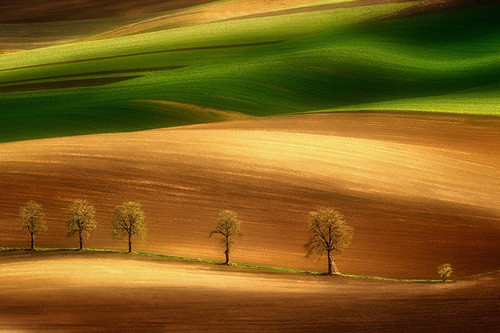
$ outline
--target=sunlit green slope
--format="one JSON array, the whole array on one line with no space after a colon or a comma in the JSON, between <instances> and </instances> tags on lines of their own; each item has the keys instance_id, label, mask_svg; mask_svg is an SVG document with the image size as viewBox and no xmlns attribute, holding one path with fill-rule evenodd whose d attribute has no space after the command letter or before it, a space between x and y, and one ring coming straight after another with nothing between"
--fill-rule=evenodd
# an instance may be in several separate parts
<instances>
[{"instance_id":1,"label":"sunlit green slope","mask_svg":"<svg viewBox=\"0 0 500 333\"><path fill-rule=\"evenodd\" d=\"M227 119L246 115L259 116L325 110L356 109L399 109L500 114L498 93L500 85L500 25L497 21L499 5L417 17L386 20L380 16L410 4L381 5L345 8L214 23L99 41L65 45L0 56L0 142L44 137L105 132L128 131Z\"/></svg>"}]
</instances>

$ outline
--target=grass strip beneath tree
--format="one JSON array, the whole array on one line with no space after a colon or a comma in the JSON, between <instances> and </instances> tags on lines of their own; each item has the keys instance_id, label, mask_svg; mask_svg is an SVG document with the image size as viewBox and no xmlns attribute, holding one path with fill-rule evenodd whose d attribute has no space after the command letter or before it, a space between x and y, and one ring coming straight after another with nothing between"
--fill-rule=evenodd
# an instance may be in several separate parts
<instances>
[{"instance_id":1,"label":"grass strip beneath tree","mask_svg":"<svg viewBox=\"0 0 500 333\"><path fill-rule=\"evenodd\" d=\"M12 248L0 247L0 252L14 252L18 251L29 252L92 252L105 253L128 254L147 257L173 260L189 262L195 262L240 268L255 270L259 270L284 273L313 275L322 276L327 275L323 272L288 269L282 268L236 263L230 263L226 265L221 261L200 258L170 255L137 251L133 251L129 253L125 250L93 249L89 248L81 250L77 248L37 248L33 250L26 248ZM336 277L363 279L398 282L419 283L450 283L456 280L449 280L445 281L441 280L421 279L400 279L363 275L340 274L342 275L333 276Z\"/></svg>"}]
</instances>

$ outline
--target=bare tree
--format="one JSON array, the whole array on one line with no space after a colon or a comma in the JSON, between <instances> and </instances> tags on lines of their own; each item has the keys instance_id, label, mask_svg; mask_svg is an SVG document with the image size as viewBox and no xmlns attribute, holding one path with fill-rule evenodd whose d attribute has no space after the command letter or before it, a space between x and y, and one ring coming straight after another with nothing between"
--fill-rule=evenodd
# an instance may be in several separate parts
<instances>
[{"instance_id":1,"label":"bare tree","mask_svg":"<svg viewBox=\"0 0 500 333\"><path fill-rule=\"evenodd\" d=\"M80 249L83 249L83 237L89 237L92 231L96 228L97 224L95 220L94 221L95 210L93 206L85 200L76 200L71 203L69 210L67 222L68 233L67 236L71 237L78 232Z\"/></svg>"},{"instance_id":2,"label":"bare tree","mask_svg":"<svg viewBox=\"0 0 500 333\"><path fill-rule=\"evenodd\" d=\"M438 272L441 276L443 281L446 281L453 271L453 269L449 263L447 263L438 267Z\"/></svg>"},{"instance_id":3,"label":"bare tree","mask_svg":"<svg viewBox=\"0 0 500 333\"><path fill-rule=\"evenodd\" d=\"M145 215L141 208L141 204L134 202L127 202L115 208L113 221L112 222L112 227L113 237L116 239L123 239L125 235L128 235L128 251L130 254L132 247L132 236L136 236L142 238L144 238L146 230L145 223Z\"/></svg>"},{"instance_id":4,"label":"bare tree","mask_svg":"<svg viewBox=\"0 0 500 333\"><path fill-rule=\"evenodd\" d=\"M232 244L231 236L242 236L239 232L240 227L240 223L235 212L228 210L224 210L219 213L218 223L216 227L209 235L218 234L223 235L222 242L225 247L225 264L229 263L230 244Z\"/></svg>"},{"instance_id":5,"label":"bare tree","mask_svg":"<svg viewBox=\"0 0 500 333\"><path fill-rule=\"evenodd\" d=\"M309 235L309 239L305 246L308 256L315 252L320 258L326 251L328 262L328 275L332 275L332 270L335 275L340 275L333 254L341 254L344 248L348 246L352 237L353 229L345 223L344 218L341 213L336 210L328 208L322 208L309 213L308 219Z\"/></svg>"},{"instance_id":6,"label":"bare tree","mask_svg":"<svg viewBox=\"0 0 500 333\"><path fill-rule=\"evenodd\" d=\"M20 221L22 229L26 229L31 237L31 249L34 249L34 235L38 233L39 235L47 230L44 218L43 210L41 205L33 201L29 201L25 206L21 207L20 212Z\"/></svg>"}]
</instances>

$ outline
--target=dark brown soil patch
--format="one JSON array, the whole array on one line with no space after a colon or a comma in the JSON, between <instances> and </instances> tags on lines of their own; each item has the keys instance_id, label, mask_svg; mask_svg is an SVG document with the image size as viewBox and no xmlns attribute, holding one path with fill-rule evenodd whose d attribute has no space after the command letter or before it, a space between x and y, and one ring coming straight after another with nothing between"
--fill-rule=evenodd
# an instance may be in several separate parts
<instances>
[{"instance_id":1,"label":"dark brown soil patch","mask_svg":"<svg viewBox=\"0 0 500 333\"><path fill-rule=\"evenodd\" d=\"M439 13L458 10L475 7L482 6L498 4L498 0L430 0L415 4L415 5L387 15L386 17L390 18L403 17L407 17L423 15L435 13Z\"/></svg>"},{"instance_id":2,"label":"dark brown soil patch","mask_svg":"<svg viewBox=\"0 0 500 333\"><path fill-rule=\"evenodd\" d=\"M134 16L189 7L211 2L212 0L142 0L140 1L132 0L33 0L8 0L0 2L0 23L21 23L40 22L61 21L82 20L100 18L123 16Z\"/></svg>"},{"instance_id":3,"label":"dark brown soil patch","mask_svg":"<svg viewBox=\"0 0 500 333\"><path fill-rule=\"evenodd\" d=\"M25 84L8 86L4 86L0 87L0 93L24 92L29 91L50 90L70 88L85 87L106 85L136 78L141 76L124 76L122 77L114 77L96 78L88 79L70 80L49 82L45 82Z\"/></svg>"}]
</instances>

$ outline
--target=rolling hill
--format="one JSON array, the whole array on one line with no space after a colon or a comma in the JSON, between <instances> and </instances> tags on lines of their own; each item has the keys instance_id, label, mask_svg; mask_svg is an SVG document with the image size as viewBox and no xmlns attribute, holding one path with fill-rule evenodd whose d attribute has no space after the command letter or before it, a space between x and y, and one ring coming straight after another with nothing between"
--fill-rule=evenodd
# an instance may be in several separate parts
<instances>
[{"instance_id":1,"label":"rolling hill","mask_svg":"<svg viewBox=\"0 0 500 333\"><path fill-rule=\"evenodd\" d=\"M348 331L352 330L437 331L498 331L500 247L500 34L498 1L432 0L169 0L50 0L1 1L0 7L0 286L0 330L15 331L161 331ZM305 258L308 213L322 206L338 209L355 231L352 243L337 260L342 276L324 276L326 259ZM133 254L121 253L127 242L112 239L111 222L115 206L130 200L139 202L146 214L146 239L133 239ZM95 205L97 228L83 244L88 251L74 251L79 239L67 237L67 209L74 199L84 199ZM234 210L241 221L242 237L233 240L230 265L217 265L224 256L219 240L210 236L221 210ZM19 228L19 209L30 199L42 203L49 232L34 237L38 251L28 251L29 236ZM439 283L436 268L445 262L453 266L452 283Z\"/></svg>"},{"instance_id":2,"label":"rolling hill","mask_svg":"<svg viewBox=\"0 0 500 333\"><path fill-rule=\"evenodd\" d=\"M0 145L0 213L2 246L14 247L28 245L28 236L18 230L18 209L28 200L36 200L45 207L50 233L38 238L36 245L40 247L75 247L78 240L66 238L65 215L71 199L84 198L96 206L99 228L87 243L88 247L119 249L125 247L125 242L112 241L110 225L114 207L125 201L134 200L142 204L147 215L148 235L145 241L136 241L135 250L220 260L222 254L218 240L208 238L221 209L235 210L241 219L243 238L235 240L233 261L275 267L324 271L325 262L304 258L303 244L306 240L306 218L308 212L322 206L332 206L342 211L355 230L354 242L339 261L341 271L354 274L407 278L436 278L436 267L443 262L452 262L456 278L496 270L500 265L500 231L498 203L500 184L499 152L500 130L499 118L405 113L338 113L271 117L128 133L95 135L6 143Z\"/></svg>"},{"instance_id":3,"label":"rolling hill","mask_svg":"<svg viewBox=\"0 0 500 333\"><path fill-rule=\"evenodd\" d=\"M444 327L454 330L475 329L492 332L499 326L497 292L499 288L499 272L475 279L443 284L415 284L368 280L336 279L334 283L327 277L247 271L204 264L159 260L130 256L90 253L15 253L2 253L0 264L2 270L0 296L0 326L9 331L99 331L103 329L117 331L266 331L284 331L292 332L378 329L383 330L440 330ZM36 274L37 278L25 281L20 288L19 280Z\"/></svg>"},{"instance_id":4,"label":"rolling hill","mask_svg":"<svg viewBox=\"0 0 500 333\"><path fill-rule=\"evenodd\" d=\"M329 1L326 7L320 4L292 2L294 10L274 10L272 15L232 15L237 19L192 23L164 30L142 33L142 28L130 35L67 44L0 55L0 142L80 134L131 131L206 122L214 119L195 119L189 109L200 108L251 116L261 116L307 112L361 109L416 110L482 114L498 114L497 94L500 75L499 37L496 12L499 5L490 5L402 18L386 16L413 3L390 3L362 1L345 2ZM202 7L221 6L225 4L214 2Z\"/></svg>"}]
</instances>

